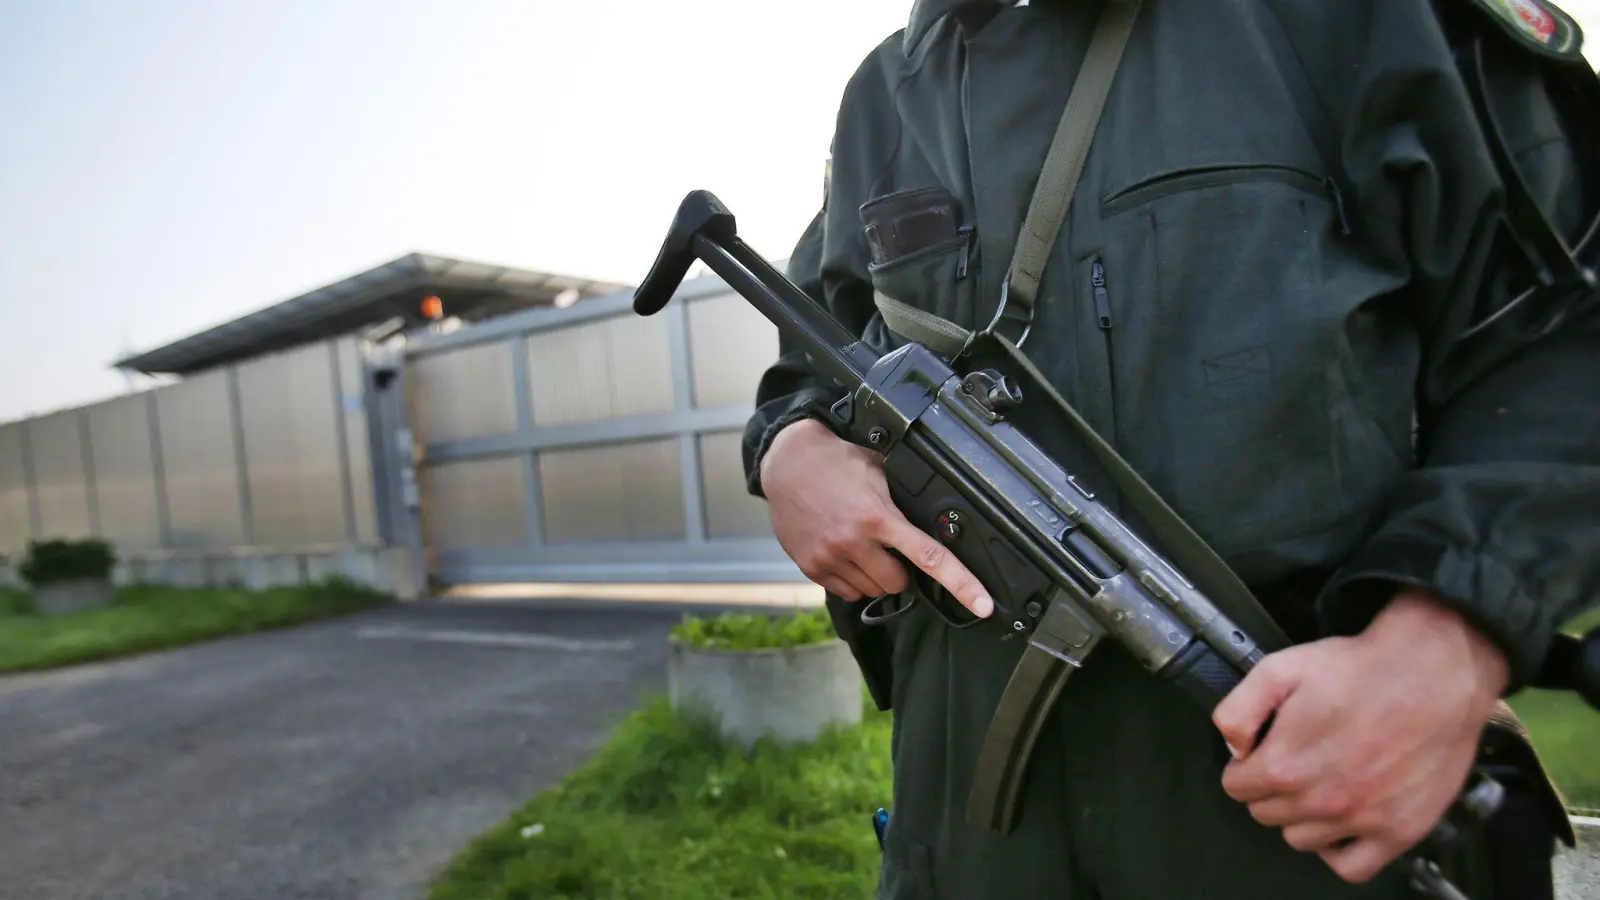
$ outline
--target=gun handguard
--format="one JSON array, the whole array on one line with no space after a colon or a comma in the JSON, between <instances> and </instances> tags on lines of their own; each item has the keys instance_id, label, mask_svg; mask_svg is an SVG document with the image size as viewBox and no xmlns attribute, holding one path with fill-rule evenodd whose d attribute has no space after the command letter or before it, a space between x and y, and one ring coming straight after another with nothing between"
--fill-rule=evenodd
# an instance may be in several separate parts
<instances>
[{"instance_id":1,"label":"gun handguard","mask_svg":"<svg viewBox=\"0 0 1600 900\"><path fill-rule=\"evenodd\" d=\"M1148 670L1172 682L1207 710L1214 708L1264 655L1261 647L1167 560L1149 547L1090 491L1006 420L1005 413L1022 399L1011 380L990 369L958 375L946 360L914 342L882 356L844 328L824 308L739 239L733 215L708 191L694 191L682 201L654 266L635 293L634 310L651 316L665 306L697 257L806 351L814 366L849 392L833 409L837 425L854 442L882 452L892 499L911 522L945 544L985 586L996 606L991 620L978 619L922 576L920 593L953 628L987 625L1023 635L1028 644L992 720L969 802L969 819L1005 833L1015 822L1024 774L1038 728L1067 678L1106 635L1124 645ZM1462 815L1481 819L1498 804L1498 785L1481 777L1471 784L1428 840L1401 861L1418 887L1444 900L1462 897L1418 851L1449 841Z\"/></svg>"}]
</instances>

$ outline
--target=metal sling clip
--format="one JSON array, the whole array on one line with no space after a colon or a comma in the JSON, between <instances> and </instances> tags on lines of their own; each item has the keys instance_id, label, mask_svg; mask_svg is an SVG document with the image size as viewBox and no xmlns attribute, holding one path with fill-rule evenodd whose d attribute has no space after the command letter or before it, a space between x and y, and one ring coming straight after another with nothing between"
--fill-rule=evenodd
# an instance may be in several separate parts
<instances>
[{"instance_id":1,"label":"metal sling clip","mask_svg":"<svg viewBox=\"0 0 1600 900\"><path fill-rule=\"evenodd\" d=\"M1001 284L998 306L990 323L982 331L974 331L969 334L960 351L956 354L957 358L965 356L978 338L997 335L1002 322L1020 326L1020 333L1011 342L1020 349L1030 334L1034 316L1032 304L1010 304L1010 278Z\"/></svg>"}]
</instances>

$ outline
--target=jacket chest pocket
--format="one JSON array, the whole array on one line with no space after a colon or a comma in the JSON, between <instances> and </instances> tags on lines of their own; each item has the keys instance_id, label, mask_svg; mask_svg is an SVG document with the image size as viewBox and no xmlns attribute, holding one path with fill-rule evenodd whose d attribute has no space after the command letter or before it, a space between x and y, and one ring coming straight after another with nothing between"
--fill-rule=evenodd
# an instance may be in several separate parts
<instances>
[{"instance_id":1,"label":"jacket chest pocket","mask_svg":"<svg viewBox=\"0 0 1600 900\"><path fill-rule=\"evenodd\" d=\"M977 243L973 225L966 220L957 198L941 187L926 187L892 192L867 202L860 207L862 227L870 253L868 272L875 293L932 314L969 330L975 328L977 287Z\"/></svg>"},{"instance_id":2,"label":"jacket chest pocket","mask_svg":"<svg viewBox=\"0 0 1600 900\"><path fill-rule=\"evenodd\" d=\"M1100 197L1101 242L1086 251L1100 268L1080 273L1085 297L1108 293L1114 325L1108 332L1119 438L1149 480L1225 554L1260 553L1270 569L1273 545L1358 523L1396 470L1396 457L1368 411L1359 407L1346 376L1352 372L1347 324L1363 301L1382 291L1378 277L1341 238L1348 231L1337 186L1330 180L1297 166L1264 164L1187 169L1153 178ZM1385 390L1405 394L1410 385L1402 376Z\"/></svg>"}]
</instances>

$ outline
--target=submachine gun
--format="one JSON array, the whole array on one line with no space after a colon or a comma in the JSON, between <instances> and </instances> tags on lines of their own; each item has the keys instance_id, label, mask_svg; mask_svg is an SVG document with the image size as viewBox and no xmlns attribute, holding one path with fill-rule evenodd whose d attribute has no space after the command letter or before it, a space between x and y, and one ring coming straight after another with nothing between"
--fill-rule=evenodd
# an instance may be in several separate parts
<instances>
[{"instance_id":1,"label":"submachine gun","mask_svg":"<svg viewBox=\"0 0 1600 900\"><path fill-rule=\"evenodd\" d=\"M652 268L634 295L634 311L649 316L664 308L698 258L805 350L816 369L850 392L834 409L835 426L852 441L881 452L892 499L911 522L939 539L986 587L996 607L991 621L1028 642L990 724L969 803L969 820L1004 833L1014 824L1024 772L1040 726L1067 678L1107 636L1121 644L1151 672L1177 686L1210 712L1264 656L1287 643L1274 625L1227 615L1169 560L1146 544L1088 488L1010 423L1005 414L1022 400L1017 384L993 369L958 374L947 360L915 341L881 356L738 237L734 216L709 192L695 190L683 200ZM1492 777L1477 771L1429 837L1399 860L1417 889L1441 900L1467 900L1432 861L1430 851L1451 844L1462 824L1491 815L1504 793ZM1598 628L1581 647L1569 647L1574 672L1587 680L1586 698L1600 709L1600 633ZM982 622L940 590L924 598L956 627Z\"/></svg>"}]
</instances>

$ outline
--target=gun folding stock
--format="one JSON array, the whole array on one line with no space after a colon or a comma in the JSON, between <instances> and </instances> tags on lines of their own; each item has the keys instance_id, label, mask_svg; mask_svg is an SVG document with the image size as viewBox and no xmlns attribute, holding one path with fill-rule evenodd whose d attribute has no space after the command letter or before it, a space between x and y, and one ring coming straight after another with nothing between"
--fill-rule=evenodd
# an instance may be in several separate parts
<instances>
[{"instance_id":1,"label":"gun folding stock","mask_svg":"<svg viewBox=\"0 0 1600 900\"><path fill-rule=\"evenodd\" d=\"M699 190L689 193L681 203L651 269L635 292L633 308L639 315L652 315L664 308L676 292L694 261L698 258L779 328L805 349L818 369L842 385L860 381L877 358L859 339L849 334L826 310L738 237L734 215L711 192Z\"/></svg>"},{"instance_id":2,"label":"gun folding stock","mask_svg":"<svg viewBox=\"0 0 1600 900\"><path fill-rule=\"evenodd\" d=\"M678 289L695 259L702 255L695 240L702 236L712 241L725 244L736 238L736 222L734 217L716 197L707 191L694 191L682 201L651 269L635 292L633 307L636 313L646 316L652 315L664 308Z\"/></svg>"}]
</instances>

